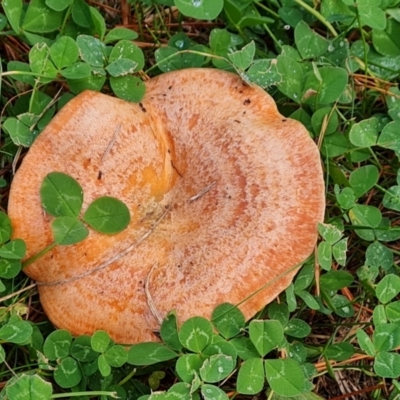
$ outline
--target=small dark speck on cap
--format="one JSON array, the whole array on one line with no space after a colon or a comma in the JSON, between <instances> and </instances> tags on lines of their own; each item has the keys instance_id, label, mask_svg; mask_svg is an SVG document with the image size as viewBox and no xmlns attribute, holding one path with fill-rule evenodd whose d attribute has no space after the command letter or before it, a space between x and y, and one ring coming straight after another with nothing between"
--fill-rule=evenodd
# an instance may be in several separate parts
<instances>
[{"instance_id":1,"label":"small dark speck on cap","mask_svg":"<svg viewBox=\"0 0 400 400\"><path fill-rule=\"evenodd\" d=\"M248 105L252 102L251 101L250 99L246 99L243 103L244 105Z\"/></svg>"}]
</instances>

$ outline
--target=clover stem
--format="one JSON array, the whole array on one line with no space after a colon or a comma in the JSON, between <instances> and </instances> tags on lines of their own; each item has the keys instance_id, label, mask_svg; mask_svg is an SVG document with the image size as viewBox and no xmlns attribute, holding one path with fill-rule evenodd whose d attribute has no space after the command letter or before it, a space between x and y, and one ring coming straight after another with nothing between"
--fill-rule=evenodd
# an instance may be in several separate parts
<instances>
[{"instance_id":1,"label":"clover stem","mask_svg":"<svg viewBox=\"0 0 400 400\"><path fill-rule=\"evenodd\" d=\"M393 194L393 193L381 186L377 184L375 184L374 187L376 188L385 194L386 194L392 198L396 198L397 196Z\"/></svg>"},{"instance_id":2,"label":"clover stem","mask_svg":"<svg viewBox=\"0 0 400 400\"><path fill-rule=\"evenodd\" d=\"M335 29L334 28L318 11L311 7L302 0L294 0L296 3L305 9L318 19L321 23L325 25L332 34L335 37L339 36Z\"/></svg>"},{"instance_id":3,"label":"clover stem","mask_svg":"<svg viewBox=\"0 0 400 400\"><path fill-rule=\"evenodd\" d=\"M373 151L372 147L368 147L369 150L376 163L379 168L380 171L382 171L383 167L374 151Z\"/></svg>"},{"instance_id":4,"label":"clover stem","mask_svg":"<svg viewBox=\"0 0 400 400\"><path fill-rule=\"evenodd\" d=\"M270 36L273 40L277 47L282 50L282 44L280 42L273 33L271 29L269 28L267 24L263 24L264 27L269 34Z\"/></svg>"},{"instance_id":5,"label":"clover stem","mask_svg":"<svg viewBox=\"0 0 400 400\"><path fill-rule=\"evenodd\" d=\"M362 28L362 24L360 15L357 7L355 7L357 21L360 28L361 37L363 45L364 53L364 58L365 70L366 72L369 68L368 67L368 58L367 56L369 49L366 38L365 32Z\"/></svg>"},{"instance_id":6,"label":"clover stem","mask_svg":"<svg viewBox=\"0 0 400 400\"><path fill-rule=\"evenodd\" d=\"M72 11L72 2L71 4L68 8L63 21L60 29L60 33L63 34L67 23Z\"/></svg>"},{"instance_id":7,"label":"clover stem","mask_svg":"<svg viewBox=\"0 0 400 400\"><path fill-rule=\"evenodd\" d=\"M31 264L41 257L54 248L57 244L55 241L48 246L22 263L22 269L23 269Z\"/></svg>"},{"instance_id":8,"label":"clover stem","mask_svg":"<svg viewBox=\"0 0 400 400\"><path fill-rule=\"evenodd\" d=\"M109 396L112 398L119 398L117 392L101 391L89 391L85 392L78 392L68 393L52 394L51 399L71 397L90 396Z\"/></svg>"},{"instance_id":9,"label":"clover stem","mask_svg":"<svg viewBox=\"0 0 400 400\"><path fill-rule=\"evenodd\" d=\"M280 18L279 14L275 12L271 9L262 4L261 3L261 2L256 1L255 4L266 11L272 15L276 18Z\"/></svg>"},{"instance_id":10,"label":"clover stem","mask_svg":"<svg viewBox=\"0 0 400 400\"><path fill-rule=\"evenodd\" d=\"M123 385L131 379L136 373L136 368L134 368L130 373L119 382L118 381L117 385L121 386Z\"/></svg>"}]
</instances>

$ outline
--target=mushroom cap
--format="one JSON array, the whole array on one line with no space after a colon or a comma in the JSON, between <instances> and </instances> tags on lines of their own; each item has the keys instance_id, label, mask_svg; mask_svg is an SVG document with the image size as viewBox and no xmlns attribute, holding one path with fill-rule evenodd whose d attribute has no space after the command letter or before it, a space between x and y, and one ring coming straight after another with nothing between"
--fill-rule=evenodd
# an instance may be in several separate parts
<instances>
[{"instance_id":1,"label":"mushroom cap","mask_svg":"<svg viewBox=\"0 0 400 400\"><path fill-rule=\"evenodd\" d=\"M299 264L311 254L317 239L317 223L323 220L325 204L323 177L318 150L305 128L298 122L280 115L272 98L260 88L245 84L237 75L213 69L189 69L164 74L146 82L147 90L144 100L138 105L89 91L80 94L64 107L35 141L14 178L9 199L9 215L13 223L14 235L27 241L28 258L52 243L49 217L40 206L39 189L42 181L49 172L58 171L66 173L78 180L84 191L84 210L97 197L107 195L119 198L128 206L132 219L126 231L110 236L91 231L87 240L72 246L58 246L24 270L29 276L38 281L41 300L46 313L56 326L70 330L74 335L89 334L98 329L105 329L117 343L131 343L157 339L153 332L159 329L160 319L174 308L181 322L195 315L210 317L214 307L223 302L238 304L248 319L274 298L290 284Z\"/></svg>"}]
</instances>

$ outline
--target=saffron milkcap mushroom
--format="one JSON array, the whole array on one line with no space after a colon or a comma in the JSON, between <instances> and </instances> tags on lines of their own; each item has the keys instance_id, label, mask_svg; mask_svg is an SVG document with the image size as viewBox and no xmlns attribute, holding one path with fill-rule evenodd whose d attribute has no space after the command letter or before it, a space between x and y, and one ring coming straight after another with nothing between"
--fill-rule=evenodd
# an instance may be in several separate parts
<instances>
[{"instance_id":1,"label":"saffron milkcap mushroom","mask_svg":"<svg viewBox=\"0 0 400 400\"><path fill-rule=\"evenodd\" d=\"M57 327L67 329L75 335L90 334L99 329L106 330L116 342L125 343L154 340L162 318L175 308L180 323L196 314L209 318L216 305L226 302L238 305L248 320L289 285L299 266L311 253L317 240L317 222L324 220L324 184L318 149L302 124L280 115L272 98L260 88L246 84L237 75L213 69L188 69L164 74L146 82L147 92L141 104L133 104L101 94L87 91L68 102L36 140L27 154L13 181L8 210L15 236L26 240L29 258L52 243L51 218L41 207L39 193L41 183L48 173L58 171L71 175L81 184L84 192L84 209L99 196L113 196L123 201L130 209L131 221L127 229L115 235L104 235L91 230L87 240L72 246L58 246L23 270L37 282L42 305L49 318Z\"/></svg>"}]
</instances>

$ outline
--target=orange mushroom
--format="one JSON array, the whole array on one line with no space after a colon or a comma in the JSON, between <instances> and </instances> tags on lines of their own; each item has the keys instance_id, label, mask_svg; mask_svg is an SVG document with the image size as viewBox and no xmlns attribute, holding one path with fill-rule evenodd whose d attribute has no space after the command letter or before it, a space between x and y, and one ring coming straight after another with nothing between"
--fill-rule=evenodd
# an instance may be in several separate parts
<instances>
[{"instance_id":1,"label":"orange mushroom","mask_svg":"<svg viewBox=\"0 0 400 400\"><path fill-rule=\"evenodd\" d=\"M129 207L132 219L126 231L110 236L91 231L87 240L72 246L58 246L26 268L25 272L38 282L41 301L48 316L56 326L70 330L74 335L91 333L104 328L116 342L129 343L157 339L153 332L159 330L160 320L174 308L181 322L194 315L209 317L214 307L223 302L237 303L248 319L288 286L296 272L295 267L311 254L317 238L317 223L324 218L324 185L318 150L306 130L300 123L280 115L272 98L260 88L247 85L237 76L223 71L206 69L189 69L165 74L147 81L147 92L142 104L132 104L102 94L87 91L74 98L64 107L35 141L14 178L8 208L15 236L26 240L29 257L51 244L50 218L41 208L39 190L42 181L49 172L56 171L67 173L79 181L84 191L84 210L97 196L110 195L123 201Z\"/></svg>"}]
</instances>

